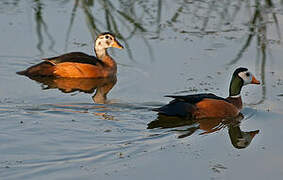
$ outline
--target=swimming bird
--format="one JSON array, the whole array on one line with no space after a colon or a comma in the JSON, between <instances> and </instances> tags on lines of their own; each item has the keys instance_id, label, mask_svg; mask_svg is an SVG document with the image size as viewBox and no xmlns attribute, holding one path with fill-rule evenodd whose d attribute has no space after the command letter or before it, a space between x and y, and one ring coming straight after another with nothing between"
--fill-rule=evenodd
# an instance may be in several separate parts
<instances>
[{"instance_id":1,"label":"swimming bird","mask_svg":"<svg viewBox=\"0 0 283 180\"><path fill-rule=\"evenodd\" d=\"M47 58L43 59L44 61L40 63L30 67L23 71L17 72L17 74L29 76L47 76L56 77L79 78L104 78L116 75L117 71L117 65L113 58L108 55L107 50L109 47L113 47L122 49L123 47L116 39L114 35L108 32L106 32L99 35L96 39L94 49L97 57L80 52L72 52L55 57Z\"/></svg>"},{"instance_id":2,"label":"swimming bird","mask_svg":"<svg viewBox=\"0 0 283 180\"><path fill-rule=\"evenodd\" d=\"M242 87L248 84L260 84L260 83L251 72L249 72L247 68L240 67L235 70L233 74L230 82L229 95L226 99L215 95L211 93L194 94L192 95L181 96L169 95L164 97L175 98L168 104L161 107L153 109L153 111L157 111L160 115L184 117L188 119L218 118L234 117L238 116L242 108L242 104L241 91Z\"/></svg>"}]
</instances>

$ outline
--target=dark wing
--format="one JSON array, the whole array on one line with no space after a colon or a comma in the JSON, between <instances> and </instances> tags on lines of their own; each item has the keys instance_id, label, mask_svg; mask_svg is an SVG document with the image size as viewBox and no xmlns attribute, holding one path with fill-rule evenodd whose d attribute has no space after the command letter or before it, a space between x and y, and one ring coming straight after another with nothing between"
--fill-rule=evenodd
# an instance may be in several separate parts
<instances>
[{"instance_id":1,"label":"dark wing","mask_svg":"<svg viewBox=\"0 0 283 180\"><path fill-rule=\"evenodd\" d=\"M195 118L191 116L193 116L193 113L197 108L195 104L206 98L228 101L226 99L222 98L210 93L202 93L204 94L199 94L182 96L178 96L170 95L165 97L170 97L175 99L171 101L170 100L169 104L162 106L163 107L153 109L153 111L156 111L162 114L169 116L177 116L191 118Z\"/></svg>"},{"instance_id":2,"label":"dark wing","mask_svg":"<svg viewBox=\"0 0 283 180\"><path fill-rule=\"evenodd\" d=\"M185 117L192 118L192 112L197 108L194 105L189 103L176 100L174 100L170 102L170 103L159 108L155 108L151 110L156 111L160 114L166 115L169 116L174 116Z\"/></svg>"},{"instance_id":3,"label":"dark wing","mask_svg":"<svg viewBox=\"0 0 283 180\"><path fill-rule=\"evenodd\" d=\"M48 58L44 58L43 60L47 61L54 65L61 63L68 62L84 63L87 64L97 65L98 63L102 65L105 64L100 60L95 57L96 56L91 56L81 52L72 52L70 53L64 54L59 56Z\"/></svg>"},{"instance_id":4,"label":"dark wing","mask_svg":"<svg viewBox=\"0 0 283 180\"><path fill-rule=\"evenodd\" d=\"M216 94L208 93L204 93L200 94L196 94L183 96L180 96L168 95L164 97L170 97L175 99L176 100L186 102L193 104L195 104L201 101L206 98L219 100L223 100L229 102L227 99L214 95Z\"/></svg>"}]
</instances>

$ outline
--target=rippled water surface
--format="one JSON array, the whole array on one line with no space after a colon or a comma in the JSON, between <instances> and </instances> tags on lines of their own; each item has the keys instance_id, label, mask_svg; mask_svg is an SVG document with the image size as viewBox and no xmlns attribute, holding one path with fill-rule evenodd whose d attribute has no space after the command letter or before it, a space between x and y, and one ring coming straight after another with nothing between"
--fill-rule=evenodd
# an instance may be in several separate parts
<instances>
[{"instance_id":1,"label":"rippled water surface","mask_svg":"<svg viewBox=\"0 0 283 180\"><path fill-rule=\"evenodd\" d=\"M149 1L123 0L116 1L100 0L73 0L45 1L1 0L0 5L0 77L0 179L123 179L210 179L282 179L283 173L282 141L283 131L282 107L283 103L283 47L282 40L283 18L283 1L267 0L186 1L154 0ZM241 117L235 120L222 120L190 122L180 122L174 118L163 122L158 121L157 116L151 109L166 104L170 99L162 96L169 94L183 94L211 92L224 97L228 95L228 87L232 72L239 66L248 67L261 82L260 86L247 86L243 88L243 98L245 105ZM113 32L125 47L124 50L111 49L109 52L118 64L117 80L103 81L52 79L30 79L15 73L39 62L41 58L54 56L68 52L77 51L93 54L93 42L98 33L106 31ZM109 87L111 89L106 103L102 104L96 103L100 93Z\"/></svg>"}]
</instances>

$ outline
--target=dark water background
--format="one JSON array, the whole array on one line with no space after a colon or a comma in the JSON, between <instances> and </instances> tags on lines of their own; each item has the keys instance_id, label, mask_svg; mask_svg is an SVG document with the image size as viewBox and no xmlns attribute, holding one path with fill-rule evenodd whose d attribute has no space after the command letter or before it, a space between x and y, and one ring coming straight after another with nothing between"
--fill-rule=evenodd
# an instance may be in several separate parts
<instances>
[{"instance_id":1,"label":"dark water background","mask_svg":"<svg viewBox=\"0 0 283 180\"><path fill-rule=\"evenodd\" d=\"M271 0L208 0L200 1L178 0L120 0L116 1L104 0L61 0L55 1L25 0L1 0L0 5L0 123L0 179L145 179L159 179L166 180L178 178L187 179L282 179L283 173L282 113L283 99L283 47L282 40L283 18L283 2ZM81 51L93 55L93 41L98 33L108 31L115 34L125 47L123 51L114 49L109 52L118 64L117 82L109 94L107 104L97 104L93 102L93 93L88 93L45 85L14 73L39 62L40 58L52 56L72 51ZM200 123L186 124L178 127L147 129L148 124L157 118L157 114L149 109L168 103L169 99L162 96L168 94L182 94L212 92L220 96L227 96L229 82L233 70L240 66L248 67L262 83L260 86L248 86L243 88L243 97L245 104L243 111L243 118L235 130L226 124L221 124L219 130L212 133L206 133L198 127ZM236 133L247 134L255 131L259 133L252 138L247 137L247 144L241 149L236 148L230 139L232 130Z\"/></svg>"}]
</instances>

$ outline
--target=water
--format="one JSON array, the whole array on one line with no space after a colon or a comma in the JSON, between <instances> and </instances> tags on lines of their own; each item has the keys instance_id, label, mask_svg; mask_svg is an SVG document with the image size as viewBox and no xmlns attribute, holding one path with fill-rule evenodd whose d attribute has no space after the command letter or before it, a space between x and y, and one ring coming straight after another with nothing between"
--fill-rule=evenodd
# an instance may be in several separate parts
<instances>
[{"instance_id":1,"label":"water","mask_svg":"<svg viewBox=\"0 0 283 180\"><path fill-rule=\"evenodd\" d=\"M165 179L181 178L198 179L281 179L283 174L282 143L282 66L282 48L283 10L281 1L163 1L159 0L147 1L88 1L84 0L68 1L35 1L5 0L0 2L1 39L0 46L0 130L0 179ZM93 41L97 34L104 31L114 32L125 47L124 51L114 49L109 52L118 64L117 82L109 93L106 105L94 103L94 88L99 87L97 83L83 82L34 81L14 73L39 62L41 58L54 56L72 51L81 51L93 55ZM225 122L196 122L178 125L170 123L150 130L148 124L157 119L157 114L150 109L166 104L170 99L162 97L167 94L182 94L211 92L224 97L228 95L228 85L233 70L240 66L249 68L262 83L260 86L248 86L243 88L243 96L245 107L242 112L244 118L233 124ZM245 135L247 141L243 148L239 149L233 145L231 136L248 134L255 131L253 139Z\"/></svg>"}]
</instances>

